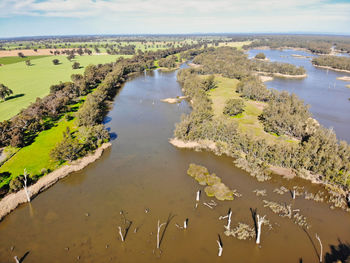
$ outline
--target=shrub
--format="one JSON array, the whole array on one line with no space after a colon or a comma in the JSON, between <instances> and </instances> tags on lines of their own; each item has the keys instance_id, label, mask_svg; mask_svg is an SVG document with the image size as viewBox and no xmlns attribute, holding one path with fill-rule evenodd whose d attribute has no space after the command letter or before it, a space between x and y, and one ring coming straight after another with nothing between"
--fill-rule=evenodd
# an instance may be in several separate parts
<instances>
[{"instance_id":1,"label":"shrub","mask_svg":"<svg viewBox=\"0 0 350 263\"><path fill-rule=\"evenodd\" d=\"M266 57L264 53L259 53L254 57L257 59L265 59Z\"/></svg>"},{"instance_id":2,"label":"shrub","mask_svg":"<svg viewBox=\"0 0 350 263\"><path fill-rule=\"evenodd\" d=\"M229 99L226 103L226 105L223 111L223 112L225 115L234 116L243 112L244 110L244 103L242 99Z\"/></svg>"}]
</instances>

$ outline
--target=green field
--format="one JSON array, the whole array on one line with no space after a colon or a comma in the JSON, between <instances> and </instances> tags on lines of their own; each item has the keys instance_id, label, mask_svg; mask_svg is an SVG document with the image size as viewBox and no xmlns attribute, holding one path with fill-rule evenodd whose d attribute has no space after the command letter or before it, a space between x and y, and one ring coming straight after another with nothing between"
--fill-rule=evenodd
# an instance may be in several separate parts
<instances>
[{"instance_id":1,"label":"green field","mask_svg":"<svg viewBox=\"0 0 350 263\"><path fill-rule=\"evenodd\" d=\"M249 134L253 136L263 138L271 142L278 140L294 141L289 137L285 136L278 136L265 132L263 125L259 120L259 115L262 113L263 109L266 105L266 103L245 99L244 100L245 107L243 113L233 117L227 117L238 123L238 126L242 133L243 132ZM213 103L214 117L218 118L224 116L223 110L228 99L236 99L241 98L239 93L236 92L236 87L239 82L238 80L234 79L225 78L220 76L216 76L217 85L218 87L209 91L209 95Z\"/></svg>"},{"instance_id":2,"label":"green field","mask_svg":"<svg viewBox=\"0 0 350 263\"><path fill-rule=\"evenodd\" d=\"M30 103L34 102L37 97L43 97L49 93L49 89L51 85L56 84L60 82L69 81L72 74L80 73L84 73L84 67L90 64L101 64L115 61L120 55L94 55L92 56L78 56L71 62L67 60L66 56L52 56L36 59L32 62L33 66L26 66L24 62L16 63L0 67L0 82L13 90L13 98L0 103L0 121L2 121L10 118L17 114L22 109L27 107ZM75 60L81 64L82 68L74 70L71 67ZM53 65L52 61L55 57L60 60L61 64L57 65Z\"/></svg>"},{"instance_id":3,"label":"green field","mask_svg":"<svg viewBox=\"0 0 350 263\"><path fill-rule=\"evenodd\" d=\"M11 179L23 174L24 169L27 169L27 172L32 175L40 175L42 168L53 170L57 167L58 163L51 160L50 156L50 152L58 142L62 140L63 131L65 131L67 127L74 128L74 120L67 121L63 118L61 121L56 124L56 126L48 130L43 131L36 137L34 142L30 145L20 149L15 155L4 164L0 168L0 173L5 172L9 172L10 176L0 181L0 187L8 183Z\"/></svg>"},{"instance_id":4,"label":"green field","mask_svg":"<svg viewBox=\"0 0 350 263\"><path fill-rule=\"evenodd\" d=\"M27 56L23 58L21 57L0 57L0 64L5 65L12 64L20 62L23 62L27 60L31 60L31 61L36 59L40 59L48 56Z\"/></svg>"}]
</instances>

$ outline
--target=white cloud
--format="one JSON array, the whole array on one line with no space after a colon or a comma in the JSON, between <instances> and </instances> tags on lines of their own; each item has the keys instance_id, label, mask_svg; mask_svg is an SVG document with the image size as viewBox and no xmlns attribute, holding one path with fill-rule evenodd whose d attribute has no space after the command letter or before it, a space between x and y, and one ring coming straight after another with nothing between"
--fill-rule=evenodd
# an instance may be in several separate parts
<instances>
[{"instance_id":1,"label":"white cloud","mask_svg":"<svg viewBox=\"0 0 350 263\"><path fill-rule=\"evenodd\" d=\"M40 0L0 0L0 17L28 16L81 18L87 21L92 19L109 22L134 23L134 26L153 27L150 31L170 28L188 30L199 32L219 31L224 32L253 31L299 30L303 29L318 31L326 31L343 29L350 33L347 28L350 23L350 3L342 2L335 3L323 0L206 0Z\"/></svg>"}]
</instances>

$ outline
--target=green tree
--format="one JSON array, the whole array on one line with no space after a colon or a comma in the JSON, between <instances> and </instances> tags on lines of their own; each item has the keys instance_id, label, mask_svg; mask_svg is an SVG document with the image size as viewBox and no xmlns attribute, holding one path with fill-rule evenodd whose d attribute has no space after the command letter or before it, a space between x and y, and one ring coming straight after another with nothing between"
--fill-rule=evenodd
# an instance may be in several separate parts
<instances>
[{"instance_id":1,"label":"green tree","mask_svg":"<svg viewBox=\"0 0 350 263\"><path fill-rule=\"evenodd\" d=\"M11 95L12 93L13 95L13 91L3 84L0 83L0 96L1 100L5 101L7 96Z\"/></svg>"},{"instance_id":2,"label":"green tree","mask_svg":"<svg viewBox=\"0 0 350 263\"><path fill-rule=\"evenodd\" d=\"M242 99L229 99L226 103L226 104L224 108L223 112L225 115L234 116L243 112L244 110L244 103Z\"/></svg>"},{"instance_id":3,"label":"green tree","mask_svg":"<svg viewBox=\"0 0 350 263\"><path fill-rule=\"evenodd\" d=\"M256 59L260 59L264 60L266 57L264 53L261 52L259 53L255 56Z\"/></svg>"},{"instance_id":4,"label":"green tree","mask_svg":"<svg viewBox=\"0 0 350 263\"><path fill-rule=\"evenodd\" d=\"M79 143L77 139L73 138L72 134L71 134L69 129L67 126L67 130L63 133L63 140L57 144L53 150L50 153L51 158L57 161L63 162L66 161L72 161L76 159L81 156L79 154L82 149L82 145Z\"/></svg>"},{"instance_id":5,"label":"green tree","mask_svg":"<svg viewBox=\"0 0 350 263\"><path fill-rule=\"evenodd\" d=\"M58 59L53 59L52 61L54 65L58 65L60 63Z\"/></svg>"},{"instance_id":6,"label":"green tree","mask_svg":"<svg viewBox=\"0 0 350 263\"><path fill-rule=\"evenodd\" d=\"M76 62L74 62L72 66L72 69L79 69L80 67L80 63Z\"/></svg>"}]
</instances>

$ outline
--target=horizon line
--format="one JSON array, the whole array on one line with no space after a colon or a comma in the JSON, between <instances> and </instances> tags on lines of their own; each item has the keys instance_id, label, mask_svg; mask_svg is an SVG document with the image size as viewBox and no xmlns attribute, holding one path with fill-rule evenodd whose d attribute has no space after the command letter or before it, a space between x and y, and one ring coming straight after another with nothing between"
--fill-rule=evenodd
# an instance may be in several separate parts
<instances>
[{"instance_id":1,"label":"horizon line","mask_svg":"<svg viewBox=\"0 0 350 263\"><path fill-rule=\"evenodd\" d=\"M26 38L42 38L47 37L45 38L60 37L74 37L109 36L166 36L200 36L200 35L204 36L217 35L244 35L242 36L249 35L303 35L326 36L337 36L350 37L350 33L317 32L310 32L294 31L289 32L220 32L222 33L216 32L209 32L203 33L205 32L181 33L132 33L128 34L122 33L104 33L100 34L96 33L90 34L60 34L54 35L56 34L50 35L28 35L5 37L0 36L0 40L8 40Z\"/></svg>"}]
</instances>

